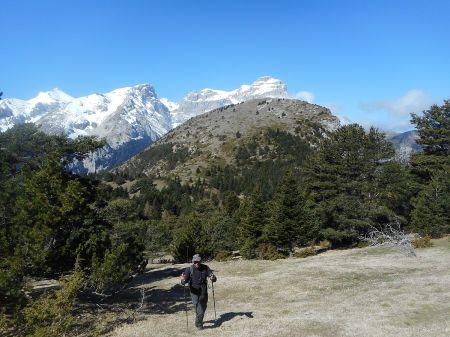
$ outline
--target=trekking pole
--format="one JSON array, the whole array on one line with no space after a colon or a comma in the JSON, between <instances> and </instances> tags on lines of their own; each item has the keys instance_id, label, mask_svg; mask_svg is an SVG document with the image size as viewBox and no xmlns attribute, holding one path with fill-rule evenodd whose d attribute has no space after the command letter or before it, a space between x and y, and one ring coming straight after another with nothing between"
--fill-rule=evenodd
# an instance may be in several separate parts
<instances>
[{"instance_id":1,"label":"trekking pole","mask_svg":"<svg viewBox=\"0 0 450 337\"><path fill-rule=\"evenodd\" d=\"M186 289L186 285L183 285L184 291L185 306L186 322L187 331L189 332L188 327L188 313L187 304Z\"/></svg>"},{"instance_id":2,"label":"trekking pole","mask_svg":"<svg viewBox=\"0 0 450 337\"><path fill-rule=\"evenodd\" d=\"M214 308L215 320L215 324L217 320L216 316L216 312L215 299L214 286L214 282L211 281L212 288L213 298Z\"/></svg>"},{"instance_id":3,"label":"trekking pole","mask_svg":"<svg viewBox=\"0 0 450 337\"><path fill-rule=\"evenodd\" d=\"M183 286L184 290L185 307L186 319L186 323L187 331L189 331L188 328L188 313L186 292L186 282ZM189 259L188 250L188 245L186 248L186 261L187 263Z\"/></svg>"}]
</instances>

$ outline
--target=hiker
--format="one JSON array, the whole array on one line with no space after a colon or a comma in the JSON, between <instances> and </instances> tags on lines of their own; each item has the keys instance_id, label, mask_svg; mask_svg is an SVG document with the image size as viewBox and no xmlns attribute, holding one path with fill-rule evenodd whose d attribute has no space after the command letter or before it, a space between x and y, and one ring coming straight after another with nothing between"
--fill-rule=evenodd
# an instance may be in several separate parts
<instances>
[{"instance_id":1,"label":"hiker","mask_svg":"<svg viewBox=\"0 0 450 337\"><path fill-rule=\"evenodd\" d=\"M181 276L181 283L183 286L188 282L190 290L192 302L195 308L196 314L195 325L199 330L203 329L203 320L205 311L206 311L208 299L207 282L207 277L210 277L212 282L216 282L217 278L212 272L210 268L206 265L201 263L201 257L199 254L195 254L192 259L193 264L184 271Z\"/></svg>"}]
</instances>

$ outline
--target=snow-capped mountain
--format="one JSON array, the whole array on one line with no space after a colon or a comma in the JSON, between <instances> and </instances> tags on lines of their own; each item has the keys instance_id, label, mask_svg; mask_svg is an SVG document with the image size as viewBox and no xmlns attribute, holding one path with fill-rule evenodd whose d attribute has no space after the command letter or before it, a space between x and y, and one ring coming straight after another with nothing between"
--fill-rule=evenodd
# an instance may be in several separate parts
<instances>
[{"instance_id":1,"label":"snow-capped mountain","mask_svg":"<svg viewBox=\"0 0 450 337\"><path fill-rule=\"evenodd\" d=\"M41 92L34 98L27 101L11 98L13 99L7 99L0 101L0 131L4 131L16 124L31 122L29 123L37 122L40 118L46 114L50 114L59 110L74 98L57 89L54 89L48 92Z\"/></svg>"},{"instance_id":2,"label":"snow-capped mountain","mask_svg":"<svg viewBox=\"0 0 450 337\"><path fill-rule=\"evenodd\" d=\"M75 138L80 135L89 136L96 136L106 139L108 145L94 154L82 164L90 172L109 168L129 158L145 148L173 128L193 117L213 109L257 98L288 98L287 86L280 80L269 77L261 77L250 85L242 85L237 89L230 91L207 89L192 92L187 95L178 103L172 102L165 98L159 99L152 85L144 84L117 89L103 94L93 94L83 97L75 98L58 89L40 93L34 98L29 100L11 99L0 100L0 131L4 131L14 125L29 122L38 124L44 132L51 134L64 134L71 138Z\"/></svg>"},{"instance_id":3,"label":"snow-capped mountain","mask_svg":"<svg viewBox=\"0 0 450 337\"><path fill-rule=\"evenodd\" d=\"M26 101L15 99L7 99L0 101L0 130L4 131L15 124L31 122L41 125L43 131L50 134L56 134L63 133L72 139L80 135L104 137L109 145L93 156L97 159L97 163L92 162L92 158L84 163L90 171L107 168L135 154L159 138L171 129L171 119L169 109L160 102L152 86L144 84L115 90L105 94L94 94L78 98L74 98L57 89L39 93L37 97Z\"/></svg>"},{"instance_id":4,"label":"snow-capped mountain","mask_svg":"<svg viewBox=\"0 0 450 337\"><path fill-rule=\"evenodd\" d=\"M145 84L115 90L105 94L95 94L78 98L74 98L57 89L40 93L34 98L26 101L17 99L7 99L0 101L0 130L4 131L15 124L29 122L39 124L45 132L52 134L64 133L71 138L75 138L80 135L106 137L110 145L115 146L120 145L124 140L139 139L143 136L142 132L159 136L171 129L171 120L168 108L158 100L153 87ZM112 133L111 125L119 122L123 127L135 128L137 132L133 132L123 139L122 131L116 130Z\"/></svg>"},{"instance_id":5,"label":"snow-capped mountain","mask_svg":"<svg viewBox=\"0 0 450 337\"><path fill-rule=\"evenodd\" d=\"M178 103L171 102L166 99L162 99L171 112L172 122L174 128L189 119L205 112L228 105L243 102L251 99L264 98L288 98L287 86L280 80L267 76L258 79L250 85L243 85L236 89L231 91L227 91L212 89L203 89L198 91L194 91L188 94Z\"/></svg>"}]
</instances>

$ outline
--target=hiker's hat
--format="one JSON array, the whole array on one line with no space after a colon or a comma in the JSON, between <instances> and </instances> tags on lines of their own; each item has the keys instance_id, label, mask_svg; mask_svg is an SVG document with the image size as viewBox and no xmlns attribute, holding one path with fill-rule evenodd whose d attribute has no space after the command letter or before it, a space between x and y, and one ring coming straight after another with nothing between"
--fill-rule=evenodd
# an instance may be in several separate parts
<instances>
[{"instance_id":1,"label":"hiker's hat","mask_svg":"<svg viewBox=\"0 0 450 337\"><path fill-rule=\"evenodd\" d=\"M200 262L201 260L201 256L199 254L195 254L192 259L192 262Z\"/></svg>"}]
</instances>

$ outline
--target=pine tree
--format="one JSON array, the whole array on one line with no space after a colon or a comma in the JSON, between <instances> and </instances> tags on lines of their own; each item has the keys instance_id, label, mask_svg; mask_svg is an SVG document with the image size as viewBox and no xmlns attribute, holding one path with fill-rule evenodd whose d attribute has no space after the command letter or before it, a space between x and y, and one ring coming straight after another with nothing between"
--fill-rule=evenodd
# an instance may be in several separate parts
<instances>
[{"instance_id":1,"label":"pine tree","mask_svg":"<svg viewBox=\"0 0 450 337\"><path fill-rule=\"evenodd\" d=\"M423 145L423 152L427 155L435 155L450 156L450 100L445 100L443 106L434 105L428 110L424 111L422 116L419 116L413 112L411 122L416 125L419 135L417 143Z\"/></svg>"},{"instance_id":2,"label":"pine tree","mask_svg":"<svg viewBox=\"0 0 450 337\"><path fill-rule=\"evenodd\" d=\"M417 153L412 156L411 161L413 172L419 179L423 186L414 203L414 209L411 215L411 230L434 236L439 236L450 231L450 218L449 214L450 194L450 106L450 100L445 100L442 106L434 105L428 110L424 111L422 117L412 113L412 121L416 126L420 137L417 142L423 146L423 152Z\"/></svg>"},{"instance_id":3,"label":"pine tree","mask_svg":"<svg viewBox=\"0 0 450 337\"><path fill-rule=\"evenodd\" d=\"M380 187L377 183L377 174L386 162L394 156L394 150L392 144L386 141L383 134L372 128L366 133L362 127L356 124L341 127L327 138L323 140L317 153L307 161L305 168L307 220L321 227L322 235L336 244L351 244L358 240L359 236L367 230L369 224L373 224L374 221L383 222L388 221L392 213L380 203L381 192Z\"/></svg>"},{"instance_id":4,"label":"pine tree","mask_svg":"<svg viewBox=\"0 0 450 337\"><path fill-rule=\"evenodd\" d=\"M283 248L292 249L295 244L305 244L314 237L312 230L305 222L304 209L304 202L301 197L298 187L298 183L294 177L293 173L290 169L285 175L278 188L278 190L272 202L271 213L267 224L264 231L264 236L268 243Z\"/></svg>"},{"instance_id":5,"label":"pine tree","mask_svg":"<svg viewBox=\"0 0 450 337\"><path fill-rule=\"evenodd\" d=\"M210 243L215 256L219 251L229 251L238 249L238 244L237 239L238 235L237 224L229 214L216 208L216 209L204 214L204 232Z\"/></svg>"},{"instance_id":6,"label":"pine tree","mask_svg":"<svg viewBox=\"0 0 450 337\"><path fill-rule=\"evenodd\" d=\"M175 260L181 263L184 262L188 262L191 257L195 254L199 254L205 257L211 257L214 251L207 236L203 225L204 221L201 214L197 212L193 212L185 216L180 217L177 224L178 228L175 232L174 237L174 241L172 245L171 250Z\"/></svg>"},{"instance_id":7,"label":"pine tree","mask_svg":"<svg viewBox=\"0 0 450 337\"><path fill-rule=\"evenodd\" d=\"M83 186L82 182L74 176L66 172L58 156L54 154L49 157L46 165L34 172L28 170L24 171L25 176L23 193L18 196L16 203L17 214L14 219L20 236L20 248L26 256L31 268L42 271L52 271L72 265L75 261L77 247L80 242L77 236L84 223L84 218L89 217L91 210L89 206L92 196L87 186Z\"/></svg>"},{"instance_id":8,"label":"pine tree","mask_svg":"<svg viewBox=\"0 0 450 337\"><path fill-rule=\"evenodd\" d=\"M242 207L242 212L239 230L239 238L241 253L244 257L249 258L254 257L254 251L262 238L263 230L267 221L266 216L265 203L263 202L261 193L259 189L255 189L249 199L241 205Z\"/></svg>"},{"instance_id":9,"label":"pine tree","mask_svg":"<svg viewBox=\"0 0 450 337\"><path fill-rule=\"evenodd\" d=\"M413 168L413 172L420 178L423 183L430 181L432 176L435 171L448 170L450 166L450 100L445 100L443 106L434 105L428 110L423 111L423 115L419 116L413 113L411 122L416 125L419 135L417 143L422 145L423 151L414 154L411 159L411 164Z\"/></svg>"},{"instance_id":10,"label":"pine tree","mask_svg":"<svg viewBox=\"0 0 450 337\"><path fill-rule=\"evenodd\" d=\"M431 181L419 194L414 204L415 208L412 213L411 228L423 235L428 234L434 237L438 237L448 233L450 233L450 171L440 171L434 175Z\"/></svg>"},{"instance_id":11,"label":"pine tree","mask_svg":"<svg viewBox=\"0 0 450 337\"><path fill-rule=\"evenodd\" d=\"M227 193L226 194L223 201L223 206L226 212L230 215L231 215L239 208L240 204L240 202L238 197L235 192L231 191Z\"/></svg>"},{"instance_id":12,"label":"pine tree","mask_svg":"<svg viewBox=\"0 0 450 337\"><path fill-rule=\"evenodd\" d=\"M377 171L376 178L376 182L380 195L379 199L382 205L386 207L396 214L401 224L405 224L409 222L412 208L411 200L420 190L420 185L415 181L414 177L411 173L409 167L397 161L388 161Z\"/></svg>"},{"instance_id":13,"label":"pine tree","mask_svg":"<svg viewBox=\"0 0 450 337\"><path fill-rule=\"evenodd\" d=\"M91 138L82 140L69 140L62 136L50 136L43 133L33 124L18 125L0 134L0 298L3 303L12 302L18 304L23 294L23 282L26 275L46 271L66 270L72 268L77 247L85 238L76 237L80 232L74 229L74 225L82 223L82 218L93 195L94 187L87 179L82 179L65 171L64 163L75 157L80 158L98 146ZM94 231L93 221L85 226L85 235Z\"/></svg>"}]
</instances>

